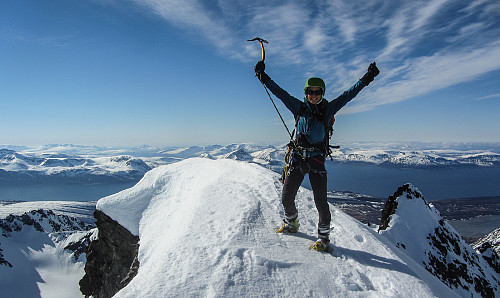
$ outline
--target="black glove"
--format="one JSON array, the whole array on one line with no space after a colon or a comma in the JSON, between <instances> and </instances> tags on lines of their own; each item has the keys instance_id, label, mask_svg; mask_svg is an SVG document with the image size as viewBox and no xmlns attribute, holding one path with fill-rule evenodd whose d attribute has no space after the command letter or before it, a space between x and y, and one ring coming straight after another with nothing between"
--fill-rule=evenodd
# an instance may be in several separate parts
<instances>
[{"instance_id":1,"label":"black glove","mask_svg":"<svg viewBox=\"0 0 500 298\"><path fill-rule=\"evenodd\" d=\"M254 69L257 76L258 76L263 73L264 73L265 69L265 65L264 61L260 61L255 65Z\"/></svg>"},{"instance_id":2,"label":"black glove","mask_svg":"<svg viewBox=\"0 0 500 298\"><path fill-rule=\"evenodd\" d=\"M264 61L259 61L255 66L254 68L256 75L262 83L263 83L269 79L269 76L264 72L265 70L265 65Z\"/></svg>"},{"instance_id":3,"label":"black glove","mask_svg":"<svg viewBox=\"0 0 500 298\"><path fill-rule=\"evenodd\" d=\"M374 62L370 64L366 73L361 79L366 86L368 86L380 72L378 68L377 67L375 62Z\"/></svg>"}]
</instances>

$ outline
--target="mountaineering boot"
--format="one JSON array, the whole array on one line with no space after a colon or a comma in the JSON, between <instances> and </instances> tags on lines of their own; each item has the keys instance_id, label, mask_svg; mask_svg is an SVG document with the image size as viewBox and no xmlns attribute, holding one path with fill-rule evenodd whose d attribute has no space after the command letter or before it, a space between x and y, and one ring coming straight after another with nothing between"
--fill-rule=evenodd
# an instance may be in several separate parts
<instances>
[{"instance_id":1,"label":"mountaineering boot","mask_svg":"<svg viewBox=\"0 0 500 298\"><path fill-rule=\"evenodd\" d=\"M289 223L288 224L287 220L284 220L284 223L282 227L275 232L278 233L297 233L300 226L298 218Z\"/></svg>"},{"instance_id":2,"label":"mountaineering boot","mask_svg":"<svg viewBox=\"0 0 500 298\"><path fill-rule=\"evenodd\" d=\"M313 250L321 252L328 252L330 240L329 241L329 236L325 236L327 237L318 238L314 244L309 247L310 250Z\"/></svg>"}]
</instances>

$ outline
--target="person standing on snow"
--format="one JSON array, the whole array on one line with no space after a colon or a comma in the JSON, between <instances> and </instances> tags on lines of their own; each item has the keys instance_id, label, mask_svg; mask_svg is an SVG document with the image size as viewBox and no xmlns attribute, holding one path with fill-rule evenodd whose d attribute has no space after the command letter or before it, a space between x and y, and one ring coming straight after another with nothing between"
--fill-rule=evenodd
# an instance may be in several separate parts
<instances>
[{"instance_id":1,"label":"person standing on snow","mask_svg":"<svg viewBox=\"0 0 500 298\"><path fill-rule=\"evenodd\" d=\"M375 63L370 64L365 75L355 84L336 98L329 102L324 97L326 88L324 81L320 78L314 77L307 80L304 87L305 99L302 101L292 96L280 87L266 74L264 61L259 61L254 68L256 74L259 79L276 97L280 99L291 112L296 120L296 137L290 145L292 150L288 167L283 183L282 202L285 214L284 224L276 233L297 233L299 228L298 212L295 203L295 197L306 173L309 173L309 179L313 192L315 204L319 214L318 233L318 239L309 249L321 251L328 251L331 216L327 199L327 175L325 167L325 159L328 154L327 142L329 137L327 123L331 123L335 114L358 94L364 87L369 85L380 72Z\"/></svg>"}]
</instances>

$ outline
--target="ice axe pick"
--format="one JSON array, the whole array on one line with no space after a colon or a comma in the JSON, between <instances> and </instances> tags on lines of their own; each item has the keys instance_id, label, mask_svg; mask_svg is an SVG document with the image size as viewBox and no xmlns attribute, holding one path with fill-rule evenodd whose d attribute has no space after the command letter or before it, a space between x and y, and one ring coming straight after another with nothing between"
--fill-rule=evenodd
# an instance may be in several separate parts
<instances>
[{"instance_id":1,"label":"ice axe pick","mask_svg":"<svg viewBox=\"0 0 500 298\"><path fill-rule=\"evenodd\" d=\"M262 57L261 61L263 61L264 63L265 57L265 52L263 43L268 43L268 41L258 37L256 37L254 38L246 41L259 41L261 48L262 53Z\"/></svg>"}]
</instances>

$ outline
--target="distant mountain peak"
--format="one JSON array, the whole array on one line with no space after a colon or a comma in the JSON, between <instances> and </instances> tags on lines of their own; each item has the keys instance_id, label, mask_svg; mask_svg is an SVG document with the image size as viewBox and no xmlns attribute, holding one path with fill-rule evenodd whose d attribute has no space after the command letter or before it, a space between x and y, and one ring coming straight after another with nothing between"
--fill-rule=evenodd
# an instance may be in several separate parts
<instances>
[{"instance_id":1,"label":"distant mountain peak","mask_svg":"<svg viewBox=\"0 0 500 298\"><path fill-rule=\"evenodd\" d=\"M243 161L248 161L253 160L253 157L245 150L241 148L227 154L222 158L227 159L229 159Z\"/></svg>"},{"instance_id":2,"label":"distant mountain peak","mask_svg":"<svg viewBox=\"0 0 500 298\"><path fill-rule=\"evenodd\" d=\"M10 202L6 205L1 205L0 212L0 297L76 297L81 296L78 286L78 281L83 275L83 265L86 260L87 247L91 237L96 232L94 221L91 216L95 208L95 203L89 203L62 201L41 201L37 202Z\"/></svg>"}]
</instances>

